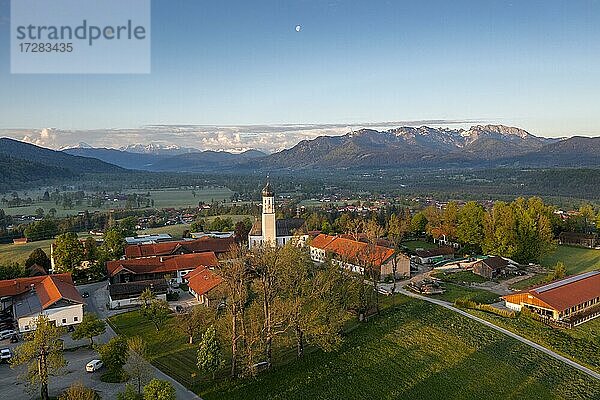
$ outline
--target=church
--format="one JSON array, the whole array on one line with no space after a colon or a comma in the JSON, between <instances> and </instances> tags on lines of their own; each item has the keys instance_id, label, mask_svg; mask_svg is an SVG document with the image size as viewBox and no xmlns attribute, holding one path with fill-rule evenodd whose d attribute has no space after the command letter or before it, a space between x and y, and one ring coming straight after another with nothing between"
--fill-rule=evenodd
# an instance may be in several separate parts
<instances>
[{"instance_id":1,"label":"church","mask_svg":"<svg viewBox=\"0 0 600 400\"><path fill-rule=\"evenodd\" d=\"M303 228L305 220L298 218L280 219L276 219L275 198L272 188L268 181L262 191L262 216L261 220L256 220L251 228L248 239L249 244L249 248L264 245L273 245L282 246L289 242L293 237L297 237L302 241L306 241L308 237L306 234L297 234L297 232Z\"/></svg>"}]
</instances>

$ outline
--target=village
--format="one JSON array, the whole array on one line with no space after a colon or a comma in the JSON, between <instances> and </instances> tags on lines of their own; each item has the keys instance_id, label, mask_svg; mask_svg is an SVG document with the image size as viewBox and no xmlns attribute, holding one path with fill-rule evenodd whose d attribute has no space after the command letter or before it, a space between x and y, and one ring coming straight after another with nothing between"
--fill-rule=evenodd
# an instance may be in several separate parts
<instances>
[{"instance_id":1,"label":"village","mask_svg":"<svg viewBox=\"0 0 600 400\"><path fill-rule=\"evenodd\" d=\"M472 253L454 236L438 234L428 240L424 233L425 225L417 227L417 236L408 237L416 216L393 216L385 230L373 220L349 219L344 233L327 232L307 226L299 206L293 218L278 218L278 199L273 188L268 181L262 192L261 215L245 230L231 223L216 231L190 231L182 239L162 232L111 237L107 232L93 232L87 239L74 236L51 244L48 257L27 266L28 276L0 281L1 314L0 343L3 360L8 361L28 335L35 334L38 322L64 329L62 342L65 349L82 349L92 370L104 370L99 380L82 368L61 384L79 379L115 394L124 388L122 380L111 375L122 366L110 366L111 360L101 349L123 336L122 319L139 312L160 331L168 319L187 327L190 344L207 323L234 313L231 329L236 329L236 323L248 323L245 316L236 314L250 292L242 296L236 282L259 280L258 294L273 302L280 295L263 282L281 279L281 286L290 278L276 278L308 261L306 281L291 281L291 288L308 283L310 292L323 290L336 282L321 299L329 307L306 331L298 346L299 356L312 336L311 329L343 326L353 313L361 322L375 317L398 296L407 296L437 302L453 309L465 310L485 319L485 315L503 319L502 327L522 314L539 324L557 330L574 330L600 316L600 269L570 273L560 261L551 272L537 263L525 263L492 253L482 254ZM245 346L233 339L229 365L232 375L258 374L274 362L269 349L277 335L267 333L266 341L236 354L236 347ZM597 245L595 234L563 232L557 238L557 245L592 249ZM88 256L108 247L111 255L94 266L89 256L69 259L78 245ZM263 324L270 330L279 330L295 320L290 314L273 312L258 319L292 318L286 323ZM184 395L196 383L180 379L171 379L178 393ZM314 345L325 350L342 338L332 330L326 343ZM441 218L456 204L435 203L429 207L439 210ZM340 211L360 216L363 209L345 205ZM294 289L295 299L313 303L315 299ZM178 215L174 224L194 222L191 215ZM4 368L0 373L0 382L10 378L15 372ZM174 366L162 368L154 372L173 376ZM134 222L139 230L150 220L144 216ZM98 347L87 348L84 343L96 336ZM554 214L566 220L569 214L554 210ZM248 272L239 272L245 262L250 266ZM89 329L89 321L98 321L95 329ZM582 365L584 373L596 374ZM197 368L194 361L185 370ZM377 213L379 208L363 210ZM323 277L308 278L312 273ZM459 207L472 207L463 202ZM437 229L443 231L442 221ZM266 350L266 358L259 355Z\"/></svg>"}]
</instances>

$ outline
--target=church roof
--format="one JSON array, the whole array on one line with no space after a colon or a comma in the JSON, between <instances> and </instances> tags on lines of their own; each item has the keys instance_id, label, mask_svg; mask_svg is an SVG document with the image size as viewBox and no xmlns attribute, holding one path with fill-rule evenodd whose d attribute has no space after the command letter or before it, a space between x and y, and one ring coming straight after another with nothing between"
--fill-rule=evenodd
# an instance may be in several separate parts
<instances>
[{"instance_id":1,"label":"church roof","mask_svg":"<svg viewBox=\"0 0 600 400\"><path fill-rule=\"evenodd\" d=\"M271 186L269 181L267 181L266 186L263 188L262 193L263 197L273 197L274 195L274 193Z\"/></svg>"},{"instance_id":2,"label":"church roof","mask_svg":"<svg viewBox=\"0 0 600 400\"><path fill-rule=\"evenodd\" d=\"M276 236L279 237L289 236L293 236L294 232L302 227L305 223L304 219L294 218L287 219L280 219L276 220ZM262 236L262 220L256 220L253 225L250 232L249 236Z\"/></svg>"}]
</instances>

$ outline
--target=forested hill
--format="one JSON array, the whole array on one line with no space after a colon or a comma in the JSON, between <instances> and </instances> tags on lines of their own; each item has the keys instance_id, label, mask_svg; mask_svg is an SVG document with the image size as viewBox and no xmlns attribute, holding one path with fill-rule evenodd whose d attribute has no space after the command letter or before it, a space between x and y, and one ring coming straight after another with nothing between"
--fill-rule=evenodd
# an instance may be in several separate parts
<instances>
[{"instance_id":1,"label":"forested hill","mask_svg":"<svg viewBox=\"0 0 600 400\"><path fill-rule=\"evenodd\" d=\"M96 159L69 155L61 152L43 148L30 144L7 138L0 138L0 191L12 190L33 185L37 183L51 183L66 180L87 173L115 173L126 172L127 170Z\"/></svg>"}]
</instances>

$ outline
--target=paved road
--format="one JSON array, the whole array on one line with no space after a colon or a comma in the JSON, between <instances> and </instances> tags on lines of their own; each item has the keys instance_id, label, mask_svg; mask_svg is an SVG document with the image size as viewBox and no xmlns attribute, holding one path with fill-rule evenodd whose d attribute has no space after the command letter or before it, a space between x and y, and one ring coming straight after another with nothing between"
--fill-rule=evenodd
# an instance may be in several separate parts
<instances>
[{"instance_id":1,"label":"paved road","mask_svg":"<svg viewBox=\"0 0 600 400\"><path fill-rule=\"evenodd\" d=\"M458 313L466 317L481 323L491 328L515 339L548 355L570 366L575 368L596 379L600 380L600 374L557 353L508 330L495 325L490 322L455 307L451 303L441 300L431 298L414 293L403 288L397 287L396 291L407 296L420 299L441 306Z\"/></svg>"}]
</instances>

